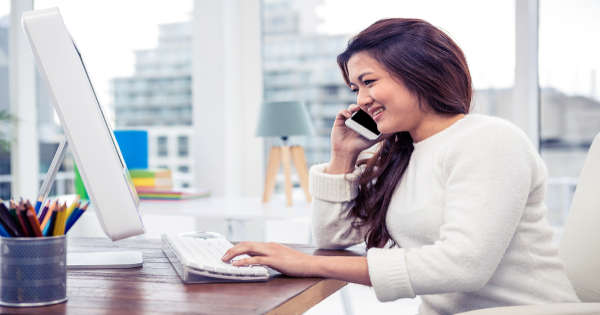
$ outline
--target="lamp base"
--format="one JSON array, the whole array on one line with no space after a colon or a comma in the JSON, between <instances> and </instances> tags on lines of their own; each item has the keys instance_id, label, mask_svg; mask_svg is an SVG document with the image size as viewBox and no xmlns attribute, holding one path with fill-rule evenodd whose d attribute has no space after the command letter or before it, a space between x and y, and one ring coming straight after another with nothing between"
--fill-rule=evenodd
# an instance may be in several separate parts
<instances>
[{"instance_id":1,"label":"lamp base","mask_svg":"<svg viewBox=\"0 0 600 315\"><path fill-rule=\"evenodd\" d=\"M265 180L265 185L263 197L263 203L269 202L274 189L277 175L279 170L280 164L283 164L285 183L286 205L291 207L292 203L291 163L292 160L293 162L299 177L300 184L305 194L307 201L311 202L312 198L308 189L308 173L304 151L301 146L275 146L271 148L269 155Z\"/></svg>"}]
</instances>

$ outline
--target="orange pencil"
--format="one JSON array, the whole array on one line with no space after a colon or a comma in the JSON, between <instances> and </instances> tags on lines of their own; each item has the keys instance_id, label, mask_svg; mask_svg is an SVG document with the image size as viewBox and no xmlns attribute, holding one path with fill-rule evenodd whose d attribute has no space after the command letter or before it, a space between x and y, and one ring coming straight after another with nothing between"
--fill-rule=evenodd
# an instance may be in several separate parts
<instances>
[{"instance_id":1,"label":"orange pencil","mask_svg":"<svg viewBox=\"0 0 600 315\"><path fill-rule=\"evenodd\" d=\"M35 210L31 204L28 204L28 210L26 210L26 216L32 229L33 235L33 236L40 237L42 236L42 232L40 226L40 224L35 213Z\"/></svg>"},{"instance_id":2,"label":"orange pencil","mask_svg":"<svg viewBox=\"0 0 600 315\"><path fill-rule=\"evenodd\" d=\"M58 200L55 200L50 206L46 214L41 223L41 229L44 230L51 217L52 217L52 213L54 212L58 205Z\"/></svg>"},{"instance_id":3,"label":"orange pencil","mask_svg":"<svg viewBox=\"0 0 600 315\"><path fill-rule=\"evenodd\" d=\"M42 236L41 231L39 225L39 220L37 220L36 210L29 200L28 199L25 203L25 208L23 213L24 217L24 221L25 219L31 230L32 235L30 236L34 236L37 237ZM35 220L33 220L29 217L32 213L35 218ZM39 230L39 233L37 233L37 230Z\"/></svg>"}]
</instances>

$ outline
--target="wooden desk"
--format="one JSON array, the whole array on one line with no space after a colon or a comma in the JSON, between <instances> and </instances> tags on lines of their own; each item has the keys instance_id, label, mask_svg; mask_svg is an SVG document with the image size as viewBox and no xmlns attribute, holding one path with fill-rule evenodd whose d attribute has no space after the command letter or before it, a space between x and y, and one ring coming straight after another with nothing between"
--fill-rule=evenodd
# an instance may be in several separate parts
<instances>
[{"instance_id":1,"label":"wooden desk","mask_svg":"<svg viewBox=\"0 0 600 315\"><path fill-rule=\"evenodd\" d=\"M200 284L184 285L160 249L160 240L136 238L113 243L109 240L97 238L69 238L69 248L92 250L112 250L116 248L142 250L144 258L144 267L131 269L68 270L67 288L68 302L45 307L31 308L12 308L0 307L0 313L87 314L138 314L145 313L218 314L298 314L304 312L344 286L346 282L332 279L312 278L295 278L283 276L272 279L267 282L250 283ZM323 251L304 245L290 245L303 252L319 255L356 255L357 253L346 251Z\"/></svg>"}]
</instances>

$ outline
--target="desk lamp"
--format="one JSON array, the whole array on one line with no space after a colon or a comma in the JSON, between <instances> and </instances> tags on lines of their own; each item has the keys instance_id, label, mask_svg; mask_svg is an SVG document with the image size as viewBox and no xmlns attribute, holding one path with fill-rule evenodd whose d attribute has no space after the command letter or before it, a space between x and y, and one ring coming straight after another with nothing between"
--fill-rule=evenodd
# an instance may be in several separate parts
<instances>
[{"instance_id":1,"label":"desk lamp","mask_svg":"<svg viewBox=\"0 0 600 315\"><path fill-rule=\"evenodd\" d=\"M307 201L310 202L311 198L308 188L308 173L304 151L302 147L298 145L288 146L288 137L294 135L312 135L314 133L308 112L303 104L299 102L287 101L283 102L270 102L264 103L261 107L256 135L260 137L279 137L282 141L282 146L273 146L270 150L266 172L263 199L264 204L269 201L273 192L281 163L284 169L286 202L287 206L292 206L291 162L292 160L297 171L301 187L303 188Z\"/></svg>"}]
</instances>

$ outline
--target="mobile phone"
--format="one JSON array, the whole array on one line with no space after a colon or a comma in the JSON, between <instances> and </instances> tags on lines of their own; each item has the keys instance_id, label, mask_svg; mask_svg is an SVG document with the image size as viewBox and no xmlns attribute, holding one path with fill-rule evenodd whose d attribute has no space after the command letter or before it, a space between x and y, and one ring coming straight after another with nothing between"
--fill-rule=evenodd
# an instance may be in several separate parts
<instances>
[{"instance_id":1,"label":"mobile phone","mask_svg":"<svg viewBox=\"0 0 600 315\"><path fill-rule=\"evenodd\" d=\"M362 136L369 140L376 140L381 134L379 130L377 129L377 125L370 115L361 109L360 109L351 116L352 117L345 121L345 125Z\"/></svg>"}]
</instances>

